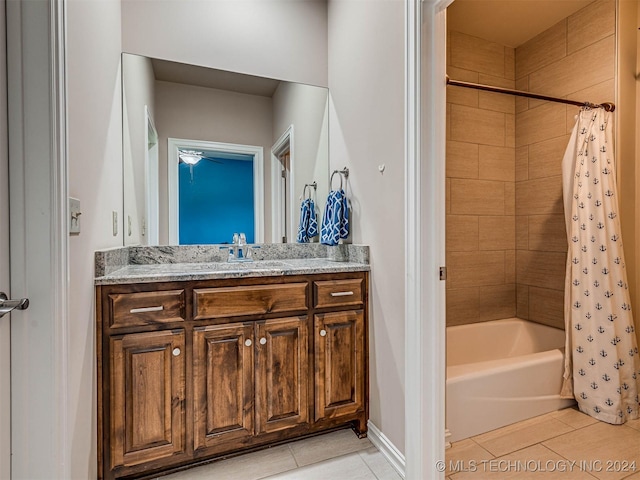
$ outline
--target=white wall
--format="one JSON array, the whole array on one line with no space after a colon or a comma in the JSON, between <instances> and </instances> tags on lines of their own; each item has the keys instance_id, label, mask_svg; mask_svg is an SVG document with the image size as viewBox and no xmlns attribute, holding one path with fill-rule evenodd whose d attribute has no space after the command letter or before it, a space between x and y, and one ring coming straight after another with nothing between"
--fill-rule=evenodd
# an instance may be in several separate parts
<instances>
[{"instance_id":1,"label":"white wall","mask_svg":"<svg viewBox=\"0 0 640 480\"><path fill-rule=\"evenodd\" d=\"M350 167L349 188L353 211L351 222L353 242L371 245L371 252L370 385L370 419L400 450L404 451L404 231L404 3L400 0L365 2L350 0L329 0L328 20L329 32L330 143L331 168ZM383 174L377 170L380 164L387 166Z\"/></svg>"},{"instance_id":2,"label":"white wall","mask_svg":"<svg viewBox=\"0 0 640 480\"><path fill-rule=\"evenodd\" d=\"M293 205L293 222L294 234L291 241L295 241L300 217L300 200L303 193L304 185L316 181L318 186L313 197L316 204L318 219L320 221L328 193L329 146L328 131L328 91L307 85L281 82L273 96L273 142L277 141L290 125L294 126L293 156L295 164L293 169L294 175L292 186L296 201ZM315 237L314 241L318 241L319 237Z\"/></svg>"},{"instance_id":3,"label":"white wall","mask_svg":"<svg viewBox=\"0 0 640 480\"><path fill-rule=\"evenodd\" d=\"M270 168L270 149L272 145L272 124L273 110L271 98L196 86L157 81L155 105L156 109L156 126L159 136L160 204L160 244L168 244L167 151L167 138L175 138L263 146L265 180L263 208L265 212L265 238L271 238L270 205L270 183L268 175Z\"/></svg>"},{"instance_id":4,"label":"white wall","mask_svg":"<svg viewBox=\"0 0 640 480\"><path fill-rule=\"evenodd\" d=\"M141 55L273 78L323 86L327 86L327 0L207 0L122 0L122 43L124 51Z\"/></svg>"},{"instance_id":5,"label":"white wall","mask_svg":"<svg viewBox=\"0 0 640 480\"><path fill-rule=\"evenodd\" d=\"M69 388L70 436L71 479L96 478L96 396L94 254L94 250L123 245L122 231L113 237L111 226L111 211L118 211L118 218L122 219L122 157L120 71L120 4L118 0L69 0L67 6L68 144L69 150L69 194L82 200L81 234L69 238L70 283L69 288Z\"/></svg>"},{"instance_id":6,"label":"white wall","mask_svg":"<svg viewBox=\"0 0 640 480\"><path fill-rule=\"evenodd\" d=\"M154 118L155 78L151 60L146 57L134 55L123 55L122 59L123 97L123 153L124 215L131 218L131 229L129 233L128 218L123 218L125 245L148 244L148 239L141 235L141 225L146 214L145 185L145 157L147 149L146 120L145 105L148 109L152 119Z\"/></svg>"}]
</instances>

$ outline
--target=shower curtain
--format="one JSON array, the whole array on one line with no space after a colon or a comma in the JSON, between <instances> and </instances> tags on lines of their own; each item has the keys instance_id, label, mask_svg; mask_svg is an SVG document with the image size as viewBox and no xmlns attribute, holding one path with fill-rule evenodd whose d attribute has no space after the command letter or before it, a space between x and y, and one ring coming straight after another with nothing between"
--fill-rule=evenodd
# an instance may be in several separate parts
<instances>
[{"instance_id":1,"label":"shower curtain","mask_svg":"<svg viewBox=\"0 0 640 480\"><path fill-rule=\"evenodd\" d=\"M575 398L581 411L607 423L620 424L639 417L639 399L640 361L630 303L621 237L613 152L611 114L600 108L595 109L583 108L580 112L563 160L563 187L568 246L565 293L565 325L566 331L565 368L562 396Z\"/></svg>"}]
</instances>

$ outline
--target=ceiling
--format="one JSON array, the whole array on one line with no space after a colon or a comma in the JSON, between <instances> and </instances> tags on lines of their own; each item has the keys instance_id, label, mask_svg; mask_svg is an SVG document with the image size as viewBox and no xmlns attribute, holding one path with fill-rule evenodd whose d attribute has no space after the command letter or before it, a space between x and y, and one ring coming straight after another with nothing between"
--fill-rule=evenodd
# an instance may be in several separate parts
<instances>
[{"instance_id":1,"label":"ceiling","mask_svg":"<svg viewBox=\"0 0 640 480\"><path fill-rule=\"evenodd\" d=\"M447 18L449 29L511 47L517 47L555 24L561 20L590 4L594 0L455 0L447 11Z\"/></svg>"},{"instance_id":2,"label":"ceiling","mask_svg":"<svg viewBox=\"0 0 640 480\"><path fill-rule=\"evenodd\" d=\"M192 65L156 59L152 59L152 63L156 80L232 91L239 93L272 97L280 81L268 78L254 76Z\"/></svg>"}]
</instances>

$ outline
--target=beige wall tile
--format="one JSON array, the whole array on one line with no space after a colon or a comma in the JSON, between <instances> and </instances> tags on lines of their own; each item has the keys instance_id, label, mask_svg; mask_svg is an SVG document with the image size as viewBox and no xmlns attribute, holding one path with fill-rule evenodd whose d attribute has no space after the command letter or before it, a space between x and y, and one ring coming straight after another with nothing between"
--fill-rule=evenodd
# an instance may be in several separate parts
<instances>
[{"instance_id":1,"label":"beige wall tile","mask_svg":"<svg viewBox=\"0 0 640 480\"><path fill-rule=\"evenodd\" d=\"M447 141L446 148L446 177L477 179L479 175L479 148L477 144L451 141Z\"/></svg>"},{"instance_id":2,"label":"beige wall tile","mask_svg":"<svg viewBox=\"0 0 640 480\"><path fill-rule=\"evenodd\" d=\"M483 216L479 218L479 250L515 250L515 216Z\"/></svg>"},{"instance_id":3,"label":"beige wall tile","mask_svg":"<svg viewBox=\"0 0 640 480\"><path fill-rule=\"evenodd\" d=\"M528 242L529 233L528 235L528 222L529 216L525 215L517 215L516 218L516 248L519 249L528 250L529 247Z\"/></svg>"},{"instance_id":4,"label":"beige wall tile","mask_svg":"<svg viewBox=\"0 0 640 480\"><path fill-rule=\"evenodd\" d=\"M515 99L515 109L517 113L527 110L529 107L529 99L525 97L516 96ZM518 78L515 83L515 89L523 91L528 91L529 80L528 76L523 76L525 77Z\"/></svg>"},{"instance_id":5,"label":"beige wall tile","mask_svg":"<svg viewBox=\"0 0 640 480\"><path fill-rule=\"evenodd\" d=\"M507 113L515 114L515 97L510 95L489 92L483 91L479 91L479 108ZM508 79L485 74L479 74L479 83L494 86L511 89L515 88L515 81Z\"/></svg>"},{"instance_id":6,"label":"beige wall tile","mask_svg":"<svg viewBox=\"0 0 640 480\"><path fill-rule=\"evenodd\" d=\"M527 145L515 148L515 180L519 181L528 180L528 168L529 146Z\"/></svg>"},{"instance_id":7,"label":"beige wall tile","mask_svg":"<svg viewBox=\"0 0 640 480\"><path fill-rule=\"evenodd\" d=\"M505 206L504 215L515 215L515 192L516 186L515 182L505 182L504 188L505 196Z\"/></svg>"},{"instance_id":8,"label":"beige wall tile","mask_svg":"<svg viewBox=\"0 0 640 480\"><path fill-rule=\"evenodd\" d=\"M530 74L529 85L531 91L553 96L564 96L578 91L613 78L615 74L615 39L613 35L601 40L560 60ZM576 73L585 70L585 65L588 65L588 75Z\"/></svg>"},{"instance_id":9,"label":"beige wall tile","mask_svg":"<svg viewBox=\"0 0 640 480\"><path fill-rule=\"evenodd\" d=\"M515 179L515 149L510 147L500 147L481 145L479 147L479 179L509 181L513 182Z\"/></svg>"},{"instance_id":10,"label":"beige wall tile","mask_svg":"<svg viewBox=\"0 0 640 480\"><path fill-rule=\"evenodd\" d=\"M457 32L450 32L450 65L460 68L490 74L497 75L503 77L504 73L505 58L504 49L502 45Z\"/></svg>"},{"instance_id":11,"label":"beige wall tile","mask_svg":"<svg viewBox=\"0 0 640 480\"><path fill-rule=\"evenodd\" d=\"M477 90L456 86L448 85L446 88L446 98L448 103L461 105L465 105L473 107L479 107L479 93Z\"/></svg>"},{"instance_id":12,"label":"beige wall tile","mask_svg":"<svg viewBox=\"0 0 640 480\"><path fill-rule=\"evenodd\" d=\"M446 251L475 251L479 250L478 244L479 236L479 222L477 216L459 215L447 215L446 220Z\"/></svg>"},{"instance_id":13,"label":"beige wall tile","mask_svg":"<svg viewBox=\"0 0 640 480\"><path fill-rule=\"evenodd\" d=\"M564 287L566 254L558 252L547 252L518 250L516 257L516 272L517 282L520 284L558 290L562 290ZM529 308L531 315L531 305Z\"/></svg>"},{"instance_id":14,"label":"beige wall tile","mask_svg":"<svg viewBox=\"0 0 640 480\"><path fill-rule=\"evenodd\" d=\"M501 76L496 76L495 74L479 73L478 79L479 83L498 87L511 89L515 88L515 80L506 78ZM506 95L509 97L513 98L512 96Z\"/></svg>"},{"instance_id":15,"label":"beige wall tile","mask_svg":"<svg viewBox=\"0 0 640 480\"><path fill-rule=\"evenodd\" d=\"M447 74L451 79L468 82L477 83L479 82L479 73L475 71L467 70L449 65L447 67Z\"/></svg>"},{"instance_id":16,"label":"beige wall tile","mask_svg":"<svg viewBox=\"0 0 640 480\"><path fill-rule=\"evenodd\" d=\"M564 329L564 294L563 290L553 290L530 286L529 289L529 313L528 320L562 329Z\"/></svg>"},{"instance_id":17,"label":"beige wall tile","mask_svg":"<svg viewBox=\"0 0 640 480\"><path fill-rule=\"evenodd\" d=\"M533 179L562 175L562 160L571 135L563 135L561 136L529 145L528 178Z\"/></svg>"},{"instance_id":18,"label":"beige wall tile","mask_svg":"<svg viewBox=\"0 0 640 480\"><path fill-rule=\"evenodd\" d=\"M505 284L516 284L516 250L505 250Z\"/></svg>"},{"instance_id":19,"label":"beige wall tile","mask_svg":"<svg viewBox=\"0 0 640 480\"><path fill-rule=\"evenodd\" d=\"M445 181L445 212L446 214L450 214L451 210L451 181L448 177Z\"/></svg>"},{"instance_id":20,"label":"beige wall tile","mask_svg":"<svg viewBox=\"0 0 640 480\"><path fill-rule=\"evenodd\" d=\"M586 88L570 94L566 98L583 102L583 101L587 101L591 103L595 103L614 102L615 96L615 82L613 78L604 81L590 86ZM571 125L575 124L575 120L571 120Z\"/></svg>"},{"instance_id":21,"label":"beige wall tile","mask_svg":"<svg viewBox=\"0 0 640 480\"><path fill-rule=\"evenodd\" d=\"M550 103L548 102L543 105L517 114L517 126L515 139L516 147L539 142L567 134L566 133L566 108L564 104Z\"/></svg>"},{"instance_id":22,"label":"beige wall tile","mask_svg":"<svg viewBox=\"0 0 640 480\"><path fill-rule=\"evenodd\" d=\"M483 180L451 179L451 180L451 213L455 215L503 215L505 210L504 191L504 182Z\"/></svg>"},{"instance_id":23,"label":"beige wall tile","mask_svg":"<svg viewBox=\"0 0 640 480\"><path fill-rule=\"evenodd\" d=\"M524 319L528 319L529 313L529 288L527 285L519 284L518 282L516 292L516 314L518 318Z\"/></svg>"},{"instance_id":24,"label":"beige wall tile","mask_svg":"<svg viewBox=\"0 0 640 480\"><path fill-rule=\"evenodd\" d=\"M515 48L505 46L505 66L504 77L511 80L515 80Z\"/></svg>"},{"instance_id":25,"label":"beige wall tile","mask_svg":"<svg viewBox=\"0 0 640 480\"><path fill-rule=\"evenodd\" d=\"M458 288L504 284L505 274L505 265L504 252L501 251L497 252L451 252L447 253L447 271L448 275L447 284L449 288Z\"/></svg>"},{"instance_id":26,"label":"beige wall tile","mask_svg":"<svg viewBox=\"0 0 640 480\"><path fill-rule=\"evenodd\" d=\"M505 146L510 147L516 147L516 121L515 114L505 114Z\"/></svg>"},{"instance_id":27,"label":"beige wall tile","mask_svg":"<svg viewBox=\"0 0 640 480\"><path fill-rule=\"evenodd\" d=\"M446 121L445 130L446 130L445 134L447 139L449 139L451 134L451 104L447 103L446 106Z\"/></svg>"},{"instance_id":28,"label":"beige wall tile","mask_svg":"<svg viewBox=\"0 0 640 480\"><path fill-rule=\"evenodd\" d=\"M450 326L467 324L479 321L479 287L469 287L465 288L447 288L446 293L446 325ZM449 283L447 280L447 287L449 287Z\"/></svg>"},{"instance_id":29,"label":"beige wall tile","mask_svg":"<svg viewBox=\"0 0 640 480\"><path fill-rule=\"evenodd\" d=\"M518 182L516 192L516 215L534 215L563 214L564 211L562 193L562 176L555 176L547 178L536 179Z\"/></svg>"},{"instance_id":30,"label":"beige wall tile","mask_svg":"<svg viewBox=\"0 0 640 480\"><path fill-rule=\"evenodd\" d=\"M611 0L599 0L591 4L568 17L567 51L570 54L610 35L614 35L615 31L615 1Z\"/></svg>"},{"instance_id":31,"label":"beige wall tile","mask_svg":"<svg viewBox=\"0 0 640 480\"><path fill-rule=\"evenodd\" d=\"M485 286L479 287L479 318L485 321L515 317L516 312L516 288L515 284L506 284L508 285Z\"/></svg>"},{"instance_id":32,"label":"beige wall tile","mask_svg":"<svg viewBox=\"0 0 640 480\"><path fill-rule=\"evenodd\" d=\"M500 146L505 146L505 114L491 111L478 109L466 106L452 104L450 107L450 115L451 129L450 140L481 144Z\"/></svg>"},{"instance_id":33,"label":"beige wall tile","mask_svg":"<svg viewBox=\"0 0 640 480\"><path fill-rule=\"evenodd\" d=\"M479 108L489 110L512 114L515 113L515 99L513 96L502 94L483 91L479 91Z\"/></svg>"},{"instance_id":34,"label":"beige wall tile","mask_svg":"<svg viewBox=\"0 0 640 480\"><path fill-rule=\"evenodd\" d=\"M516 78L522 77L566 56L566 37L567 33L566 20L563 20L554 26L530 40L516 49L515 59L516 73Z\"/></svg>"},{"instance_id":35,"label":"beige wall tile","mask_svg":"<svg viewBox=\"0 0 640 480\"><path fill-rule=\"evenodd\" d=\"M567 244L565 219L563 214L554 214L550 215L535 215L529 216L528 228L529 234L528 249L546 251L563 252L567 252Z\"/></svg>"}]
</instances>

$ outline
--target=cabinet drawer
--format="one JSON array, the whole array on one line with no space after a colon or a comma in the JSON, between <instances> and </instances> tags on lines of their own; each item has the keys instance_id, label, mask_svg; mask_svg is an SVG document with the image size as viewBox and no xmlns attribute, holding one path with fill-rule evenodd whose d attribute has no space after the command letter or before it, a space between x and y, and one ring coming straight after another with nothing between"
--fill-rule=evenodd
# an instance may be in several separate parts
<instances>
[{"instance_id":1,"label":"cabinet drawer","mask_svg":"<svg viewBox=\"0 0 640 480\"><path fill-rule=\"evenodd\" d=\"M133 326L141 326L160 323L161 324L185 320L185 297L184 290L172 290L168 291L109 294L112 314L110 328L117 328Z\"/></svg>"},{"instance_id":2,"label":"cabinet drawer","mask_svg":"<svg viewBox=\"0 0 640 480\"><path fill-rule=\"evenodd\" d=\"M290 284L266 285L231 287L226 287L203 289L194 289L194 319L199 320L212 318L287 312L307 311L307 283L294 283Z\"/></svg>"},{"instance_id":3,"label":"cabinet drawer","mask_svg":"<svg viewBox=\"0 0 640 480\"><path fill-rule=\"evenodd\" d=\"M340 306L360 306L363 302L363 278L357 278L355 279L335 280L314 282L315 300L315 308L321 308Z\"/></svg>"}]
</instances>

